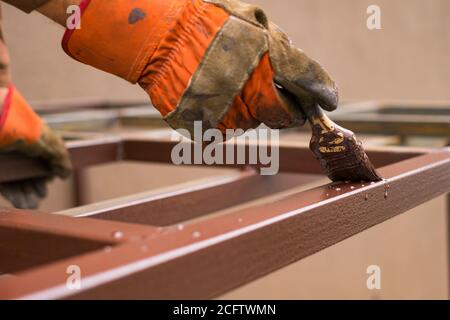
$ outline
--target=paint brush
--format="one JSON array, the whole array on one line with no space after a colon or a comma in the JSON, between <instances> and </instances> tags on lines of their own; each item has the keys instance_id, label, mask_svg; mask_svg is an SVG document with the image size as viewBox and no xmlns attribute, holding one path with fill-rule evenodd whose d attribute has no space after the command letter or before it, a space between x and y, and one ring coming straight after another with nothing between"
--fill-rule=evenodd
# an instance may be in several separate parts
<instances>
[{"instance_id":1,"label":"paint brush","mask_svg":"<svg viewBox=\"0 0 450 320\"><path fill-rule=\"evenodd\" d=\"M337 125L329 119L318 105L313 105L306 108L303 108L312 128L312 138L310 144L311 150L319 161L322 168L332 181L381 181L382 179L375 169L364 150L361 142L357 140L353 132Z\"/></svg>"}]
</instances>

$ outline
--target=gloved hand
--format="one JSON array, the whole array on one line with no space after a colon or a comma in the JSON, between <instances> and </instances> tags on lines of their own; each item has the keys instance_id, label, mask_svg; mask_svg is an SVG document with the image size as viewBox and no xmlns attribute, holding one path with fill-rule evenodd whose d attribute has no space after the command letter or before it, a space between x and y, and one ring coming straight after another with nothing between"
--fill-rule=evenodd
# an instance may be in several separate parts
<instances>
[{"instance_id":1,"label":"gloved hand","mask_svg":"<svg viewBox=\"0 0 450 320\"><path fill-rule=\"evenodd\" d=\"M14 86L9 86L7 95L4 101L0 121L0 153L12 153L21 154L28 157L40 158L46 161L49 165L50 173L48 177L3 184L0 185L0 193L12 203L16 208L31 209L37 209L40 199L46 197L46 183L56 176L63 178L67 177L71 171L71 165L67 150L61 138L44 124L42 120L33 111Z\"/></svg>"},{"instance_id":2,"label":"gloved hand","mask_svg":"<svg viewBox=\"0 0 450 320\"><path fill-rule=\"evenodd\" d=\"M194 121L202 121L203 129L216 128L222 129L255 128L262 122L272 128L284 128L302 125L306 121L302 106L319 104L328 111L334 110L338 103L338 95L336 86L324 69L316 62L307 57L302 51L294 47L286 35L275 25L269 21L264 11L255 6L232 0L84 0L81 6L83 10L80 29L67 31L63 40L63 47L68 54L80 61L138 84L148 93L154 105L174 129L187 129L193 135Z\"/></svg>"}]
</instances>

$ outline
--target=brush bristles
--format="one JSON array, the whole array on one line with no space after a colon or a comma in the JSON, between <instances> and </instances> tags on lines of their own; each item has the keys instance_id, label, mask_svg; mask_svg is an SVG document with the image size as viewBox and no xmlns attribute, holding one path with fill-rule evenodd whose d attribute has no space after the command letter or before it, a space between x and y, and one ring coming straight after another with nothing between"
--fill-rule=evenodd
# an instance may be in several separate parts
<instances>
[{"instance_id":1,"label":"brush bristles","mask_svg":"<svg viewBox=\"0 0 450 320\"><path fill-rule=\"evenodd\" d=\"M332 131L325 132L320 128L313 128L313 138L310 145L311 149L320 163L324 171L332 181L381 181L382 179L369 159L362 146L361 142L357 141L353 132L335 125Z\"/></svg>"}]
</instances>

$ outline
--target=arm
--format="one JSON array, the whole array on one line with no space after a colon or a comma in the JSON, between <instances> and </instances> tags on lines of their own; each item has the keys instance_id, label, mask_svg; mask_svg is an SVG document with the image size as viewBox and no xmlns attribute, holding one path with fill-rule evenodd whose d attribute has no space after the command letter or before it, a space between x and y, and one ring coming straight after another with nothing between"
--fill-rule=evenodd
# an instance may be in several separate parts
<instances>
[{"instance_id":1,"label":"arm","mask_svg":"<svg viewBox=\"0 0 450 320\"><path fill-rule=\"evenodd\" d=\"M65 27L66 23L67 17L66 11L69 6L74 4L79 5L82 0L1 0L4 2L14 6L25 12L29 13L35 10L41 13L46 16L52 20Z\"/></svg>"},{"instance_id":2,"label":"arm","mask_svg":"<svg viewBox=\"0 0 450 320\"><path fill-rule=\"evenodd\" d=\"M139 84L147 93L168 124L175 129L185 129L192 134L195 121L201 121L204 129L217 128L221 130L254 128L263 123L272 128L278 129L303 125L306 119L303 109L315 103L332 112L337 106L338 99L337 87L325 70L302 51L294 47L287 36L275 24L271 23L263 10L258 7L234 0L48 0L45 4L38 7L38 11L61 25L65 25L67 17L66 10L69 5L78 4L83 10L80 30L68 30L64 36L63 47L70 56L79 61L120 77L134 84Z\"/></svg>"}]
</instances>

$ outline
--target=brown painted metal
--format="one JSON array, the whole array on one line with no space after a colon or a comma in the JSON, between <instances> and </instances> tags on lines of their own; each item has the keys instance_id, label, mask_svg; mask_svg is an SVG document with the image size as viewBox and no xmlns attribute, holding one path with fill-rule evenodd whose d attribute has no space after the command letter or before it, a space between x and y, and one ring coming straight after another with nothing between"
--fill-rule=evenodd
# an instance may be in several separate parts
<instances>
[{"instance_id":1,"label":"brown painted metal","mask_svg":"<svg viewBox=\"0 0 450 320\"><path fill-rule=\"evenodd\" d=\"M211 298L264 275L334 244L450 190L450 163L449 152L426 156L390 166L380 171L389 178L388 182L368 186L354 185L359 190L351 191L351 185L339 185L342 191L331 190L326 186L294 195L273 203L242 210L220 217L189 226L177 234L167 234L164 238L160 238L156 247L154 242L148 242L149 249L153 245L154 255L173 250L172 255L152 264L151 257L156 260L156 256L151 256L140 262L145 266L140 266L141 271L132 276L121 278L92 290L76 295L77 298L99 298L106 295L112 298ZM128 293L122 292L124 287L128 288ZM199 239L194 238L195 234L200 235ZM150 266L146 269L145 262Z\"/></svg>"},{"instance_id":2,"label":"brown painted metal","mask_svg":"<svg viewBox=\"0 0 450 320\"><path fill-rule=\"evenodd\" d=\"M153 140L126 140L123 147L124 159L131 161L140 161L160 163L172 163L171 158L171 151L177 142ZM322 174L320 166L309 149L305 147L281 145L279 148L280 166L280 172L298 173L307 174ZM429 150L416 148L394 148L388 149L379 149L367 150L368 155L376 167L381 167L429 152ZM247 165L217 165L221 167L241 168L247 166ZM246 155L249 155L249 146L246 146ZM227 153L225 148L224 157ZM256 165L252 167L260 167ZM236 149L238 144L235 144Z\"/></svg>"},{"instance_id":3,"label":"brown painted metal","mask_svg":"<svg viewBox=\"0 0 450 320\"><path fill-rule=\"evenodd\" d=\"M50 256L55 261L18 273L17 277L0 280L0 298L8 299L23 298L126 298L211 298L262 276L323 249L408 210L424 202L450 191L450 151L446 150L415 156L411 153L379 151L372 154L379 156L379 163L392 162L379 170L387 181L374 184L341 184L327 185L281 198L262 205L254 206L189 224L183 227L175 226L161 228L86 218L57 217L23 212L19 213L6 210L0 212L0 227L8 230L12 228L52 235L92 241L90 245L77 247L81 251L68 258L73 252ZM108 160L121 159L145 161L167 161L166 156L161 156L161 152L151 152L154 142L127 141L105 155L118 154ZM297 150L289 149L281 159L284 170L311 173L317 172L313 165L300 168L297 161L299 155L307 156L308 152L304 147ZM81 267L83 290L71 291L66 287L67 269L71 264ZM49 245L58 240L50 237L45 238ZM113 242L119 230L120 241ZM91 159L85 163L99 163ZM287 158L286 153L296 158Z\"/></svg>"},{"instance_id":4,"label":"brown painted metal","mask_svg":"<svg viewBox=\"0 0 450 320\"><path fill-rule=\"evenodd\" d=\"M171 151L177 142L154 140L141 140L99 139L93 140L71 142L67 144L70 152L73 165L75 169L118 161L138 161L171 164ZM280 172L311 174L321 174L321 168L308 148L295 146L280 146ZM41 163L15 156L8 156L0 156L0 167L8 169L0 171L0 183L46 175L45 167ZM376 167L384 166L429 152L425 149L411 148L393 148L389 149L367 150L369 157ZM232 168L246 168L247 164L240 165L217 165L221 167L226 166ZM250 148L246 146L247 156ZM260 167L256 165L252 167Z\"/></svg>"},{"instance_id":5,"label":"brown painted metal","mask_svg":"<svg viewBox=\"0 0 450 320\"><path fill-rule=\"evenodd\" d=\"M307 148L295 146L280 146L280 171L286 173L275 177L261 177L251 170L243 171L237 178L201 186L194 190L184 190L161 197L151 197L135 202L93 210L87 206L83 215L91 218L74 218L50 214L0 209L0 273L12 273L16 277L0 279L0 299L41 298L48 299L81 298L93 299L122 298L212 298L330 246L435 197L450 191L450 155L448 150L433 152L424 149L388 148L368 151L368 155L387 180L376 184L341 184L327 185L269 201L262 205L255 205L207 218L209 213L309 182L314 179L304 174L321 174L319 166ZM148 140L102 139L68 143L74 167L79 170L91 166L118 161L136 161L171 163L170 154L175 142ZM358 132L439 135L448 132L448 122L441 124L442 117L435 117L430 121L411 121L414 117L401 117L412 123L396 122L379 116L361 114L364 118L350 118L345 113L339 122L347 125ZM44 164L15 156L0 156L0 183L14 181L44 175L46 171ZM65 104L61 109L61 102L43 107L42 114L84 109L114 109L126 106L98 100ZM70 292L65 285L68 277L67 268L71 265L81 266L83 290ZM388 109L392 104L372 104L368 107L372 110ZM134 122L133 117L119 115L120 123ZM206 219L182 224L186 220L202 216ZM246 165L228 166L245 169Z\"/></svg>"},{"instance_id":6,"label":"brown painted metal","mask_svg":"<svg viewBox=\"0 0 450 320\"><path fill-rule=\"evenodd\" d=\"M14 155L5 155L1 154L0 157L0 183L16 181L32 177L36 177L45 175L48 170L44 163L28 158L22 156Z\"/></svg>"},{"instance_id":7,"label":"brown painted metal","mask_svg":"<svg viewBox=\"0 0 450 320\"><path fill-rule=\"evenodd\" d=\"M122 142L118 140L104 139L105 140L86 141L70 142L67 144L71 157L73 165L75 169L122 160ZM3 168L0 172L0 183L22 180L28 178L33 178L47 175L48 171L44 164L39 161L34 160L17 155L12 154L10 155L0 155L0 168Z\"/></svg>"},{"instance_id":8,"label":"brown painted metal","mask_svg":"<svg viewBox=\"0 0 450 320\"><path fill-rule=\"evenodd\" d=\"M68 146L74 168L84 168L90 166L123 160L122 149L123 151L122 142L123 141L111 139L104 139L106 140L87 141L73 142L68 144Z\"/></svg>"},{"instance_id":9,"label":"brown painted metal","mask_svg":"<svg viewBox=\"0 0 450 320\"><path fill-rule=\"evenodd\" d=\"M433 152L424 149L388 148L368 151L368 155L387 180L376 184L341 184L327 185L256 205L208 218L208 213L223 209L301 184L310 182L312 178L304 174L321 174L319 166L307 148L295 146L280 146L280 171L286 173L275 177L261 177L252 170L243 171L237 178L157 197L148 197L137 202L123 203L118 206L97 208L87 207L82 215L91 218L76 218L14 210L0 209L0 273L11 273L18 277L0 279L0 299L41 298L47 299L80 298L94 299L121 298L127 299L138 298L212 298L332 245L433 198L450 191L450 155L448 150ZM136 161L171 163L170 154L175 142L148 140L102 139L68 143L74 167L79 170L90 166L118 161ZM0 183L40 176L46 173L45 166L41 163L10 155L0 157ZM356 132L388 130L400 134L414 130L423 134L438 134L449 126L432 126L432 131L424 132L431 126L394 123L394 128L367 123ZM73 264L81 267L83 290L71 291L65 285L68 277L67 268ZM116 108L122 105L110 105L103 101L87 101L84 109ZM45 113L60 112L59 103L55 107L47 106ZM184 221L202 216L206 219L182 225ZM245 169L246 165L228 166ZM369 123L378 120L369 116Z\"/></svg>"},{"instance_id":10,"label":"brown painted metal","mask_svg":"<svg viewBox=\"0 0 450 320\"><path fill-rule=\"evenodd\" d=\"M149 196L133 203L123 203L110 208L106 207L98 208L94 205L87 207L88 212L79 217L93 217L97 219L118 221L160 226L167 226L200 217L212 212L218 211L266 196L287 190L303 184L317 180L317 176L295 175L282 174L275 176L262 176L253 170L249 169L244 171L237 177L227 177L211 183L201 184L197 186L166 194Z\"/></svg>"},{"instance_id":11,"label":"brown painted metal","mask_svg":"<svg viewBox=\"0 0 450 320\"><path fill-rule=\"evenodd\" d=\"M69 257L123 242L130 238L138 238L152 233L155 228L144 226L132 226L116 223L93 221L88 222L80 219L73 219L69 222L65 217L50 214L4 209L0 209L0 239L2 239L0 246L0 273L16 273L25 269L60 259ZM117 237L116 230L120 230L125 235Z\"/></svg>"}]
</instances>

